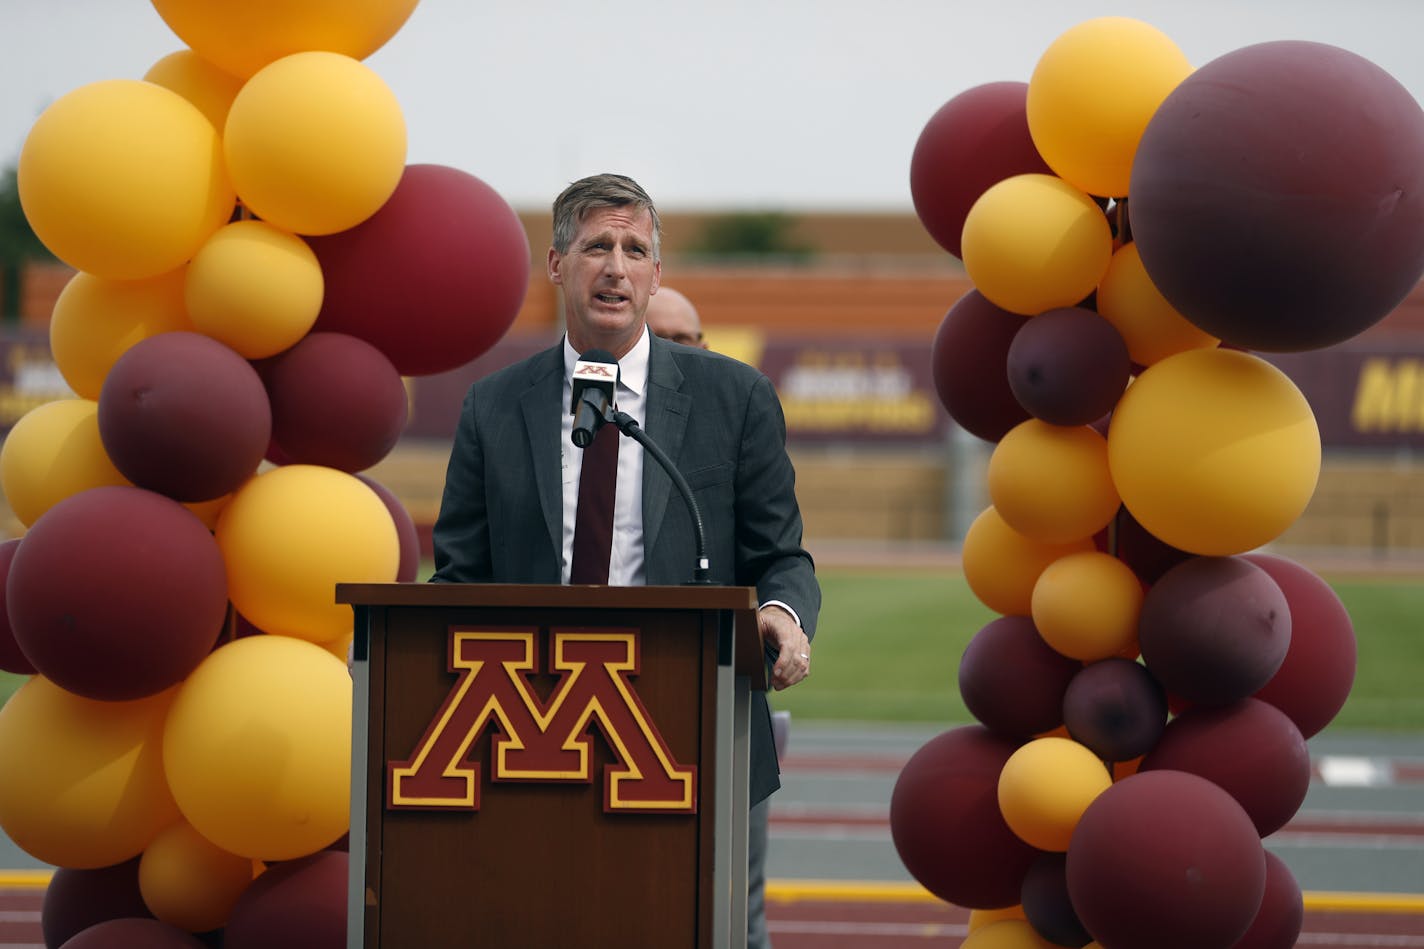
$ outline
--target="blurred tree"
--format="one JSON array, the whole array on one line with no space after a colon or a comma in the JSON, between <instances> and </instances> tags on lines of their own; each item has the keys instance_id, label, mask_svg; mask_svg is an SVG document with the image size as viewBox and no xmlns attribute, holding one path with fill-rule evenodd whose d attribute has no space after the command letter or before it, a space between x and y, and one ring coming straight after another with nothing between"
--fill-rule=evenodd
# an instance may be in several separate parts
<instances>
[{"instance_id":1,"label":"blurred tree","mask_svg":"<svg viewBox=\"0 0 1424 949\"><path fill-rule=\"evenodd\" d=\"M763 212L737 212L709 217L704 223L701 235L691 248L694 254L719 257L767 257L805 261L814 255L814 249L798 239L795 233L797 222L795 218L782 212L767 211Z\"/></svg>"},{"instance_id":2,"label":"blurred tree","mask_svg":"<svg viewBox=\"0 0 1424 949\"><path fill-rule=\"evenodd\" d=\"M19 314L23 265L29 260L54 260L53 256L35 234L23 212L18 194L17 171L14 167L6 167L0 174L0 315L6 320L15 320Z\"/></svg>"}]
</instances>

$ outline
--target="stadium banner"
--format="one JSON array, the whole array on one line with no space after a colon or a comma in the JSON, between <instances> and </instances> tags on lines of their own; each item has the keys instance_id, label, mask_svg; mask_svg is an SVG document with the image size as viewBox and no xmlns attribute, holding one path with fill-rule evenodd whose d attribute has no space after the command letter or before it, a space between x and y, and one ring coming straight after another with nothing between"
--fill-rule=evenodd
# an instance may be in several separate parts
<instances>
[{"instance_id":1,"label":"stadium banner","mask_svg":"<svg viewBox=\"0 0 1424 949\"><path fill-rule=\"evenodd\" d=\"M817 340L748 340L740 333L736 346L713 346L758 367L769 377L781 397L790 440L798 442L909 442L942 441L948 434L950 422L935 392L928 356L928 347L916 341ZM547 337L532 338L506 338L484 356L451 372L409 380L414 402L406 435L425 438L452 437L466 389L472 382L497 369L551 345Z\"/></svg>"},{"instance_id":2,"label":"stadium banner","mask_svg":"<svg viewBox=\"0 0 1424 949\"><path fill-rule=\"evenodd\" d=\"M712 347L756 366L768 375L781 397L790 441L797 443L904 444L943 442L952 425L935 392L928 342L902 338L781 338L744 328L718 328L707 331ZM1413 334L1351 341L1324 350L1284 354L1260 354L1292 378L1313 408L1325 448L1396 450L1424 449L1424 336ZM449 372L406 379L412 407L405 438L451 439L467 388L481 377L552 345L557 339L540 335L509 335L483 356ZM75 397L51 357L46 329L28 325L0 328L0 437L31 409L52 400Z\"/></svg>"}]
</instances>

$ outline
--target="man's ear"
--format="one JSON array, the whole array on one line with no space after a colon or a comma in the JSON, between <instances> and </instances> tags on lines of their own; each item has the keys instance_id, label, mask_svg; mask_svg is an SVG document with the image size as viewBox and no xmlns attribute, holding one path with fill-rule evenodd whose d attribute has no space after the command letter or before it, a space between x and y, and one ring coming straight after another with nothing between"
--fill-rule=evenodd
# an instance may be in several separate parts
<instances>
[{"instance_id":1,"label":"man's ear","mask_svg":"<svg viewBox=\"0 0 1424 949\"><path fill-rule=\"evenodd\" d=\"M655 261L654 276L652 281L650 293L655 294L660 287L661 265L661 260Z\"/></svg>"},{"instance_id":2,"label":"man's ear","mask_svg":"<svg viewBox=\"0 0 1424 949\"><path fill-rule=\"evenodd\" d=\"M562 256L552 247L549 248L546 266L548 277L553 284L557 285L561 284L561 277L560 268Z\"/></svg>"}]
</instances>

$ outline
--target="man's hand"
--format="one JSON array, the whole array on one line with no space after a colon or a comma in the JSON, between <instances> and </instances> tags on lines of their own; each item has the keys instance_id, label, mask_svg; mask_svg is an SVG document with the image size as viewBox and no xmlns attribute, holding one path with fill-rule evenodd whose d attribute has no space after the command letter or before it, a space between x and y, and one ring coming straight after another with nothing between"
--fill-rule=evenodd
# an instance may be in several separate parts
<instances>
[{"instance_id":1,"label":"man's hand","mask_svg":"<svg viewBox=\"0 0 1424 949\"><path fill-rule=\"evenodd\" d=\"M798 683L809 675L810 647L806 634L787 611L775 605L769 605L758 609L758 625L764 641L777 649L778 655L772 670L771 687L778 691Z\"/></svg>"}]
</instances>

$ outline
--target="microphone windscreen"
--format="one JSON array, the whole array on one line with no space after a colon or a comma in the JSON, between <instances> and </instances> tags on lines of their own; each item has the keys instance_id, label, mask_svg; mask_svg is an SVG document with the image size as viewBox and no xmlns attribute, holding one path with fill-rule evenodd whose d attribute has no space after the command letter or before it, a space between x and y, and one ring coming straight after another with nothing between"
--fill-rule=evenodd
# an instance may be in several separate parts
<instances>
[{"instance_id":1,"label":"microphone windscreen","mask_svg":"<svg viewBox=\"0 0 1424 949\"><path fill-rule=\"evenodd\" d=\"M576 362L573 375L574 379L594 382L606 380L612 385L617 382L619 368L616 359L605 350L592 349L579 356Z\"/></svg>"},{"instance_id":2,"label":"microphone windscreen","mask_svg":"<svg viewBox=\"0 0 1424 949\"><path fill-rule=\"evenodd\" d=\"M575 364L572 376L571 397L571 412L576 408L584 391L591 388L605 393L608 400L612 400L619 373L619 369L616 359L609 352L599 349L591 349L580 355Z\"/></svg>"},{"instance_id":3,"label":"microphone windscreen","mask_svg":"<svg viewBox=\"0 0 1424 949\"><path fill-rule=\"evenodd\" d=\"M616 358L606 350L594 348L586 351L578 357L578 361L613 363L617 362Z\"/></svg>"}]
</instances>

